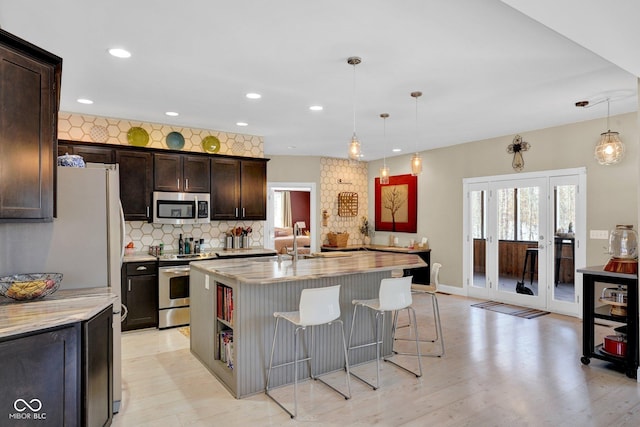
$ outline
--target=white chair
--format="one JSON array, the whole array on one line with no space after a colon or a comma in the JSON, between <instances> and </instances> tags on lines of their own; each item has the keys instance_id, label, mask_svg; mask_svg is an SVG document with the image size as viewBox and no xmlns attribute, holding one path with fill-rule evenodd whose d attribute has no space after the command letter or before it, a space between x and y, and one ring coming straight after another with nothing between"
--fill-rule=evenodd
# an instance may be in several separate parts
<instances>
[{"instance_id":1,"label":"white chair","mask_svg":"<svg viewBox=\"0 0 640 427\"><path fill-rule=\"evenodd\" d=\"M417 293L423 293L431 296L434 319L435 338L431 339L419 339L418 342L424 342L439 343L440 348L438 352L434 353L421 353L422 356L433 357L442 357L445 353L444 341L438 303L436 295L439 282L439 271L442 266L440 263L433 263L430 274L430 285L416 284L412 284L411 287L412 292ZM412 353L403 353L394 351L395 354L404 355L416 355ZM396 338L396 340L412 340L414 339L400 338Z\"/></svg>"},{"instance_id":2,"label":"white chair","mask_svg":"<svg viewBox=\"0 0 640 427\"><path fill-rule=\"evenodd\" d=\"M321 382L340 394L346 399L350 398L351 394L348 356L343 323L339 316L341 315L339 301L340 285L327 287L304 289L301 293L299 311L289 312L274 312L276 321L265 390L266 394L293 418L297 417L297 406L298 363L308 361L309 365L310 377ZM313 354L313 330L315 326L326 324L330 325L339 323L342 336L342 342L345 358L346 380L348 394L346 394L314 375L312 358ZM294 411L292 412L270 394L270 382L272 369L286 366L294 364ZM273 366L273 358L280 318L288 321L295 326L294 335L294 361ZM298 332L305 331L307 326L311 328L311 341L308 356L302 359L298 359Z\"/></svg>"},{"instance_id":3,"label":"white chair","mask_svg":"<svg viewBox=\"0 0 640 427\"><path fill-rule=\"evenodd\" d=\"M412 307L411 282L412 276L396 277L382 279L379 290L379 298L375 299L361 300L353 300L354 309L348 347L347 351L351 351L357 349L374 345L376 346L376 384L371 383L352 372L350 374L362 381L370 386L375 390L380 387L380 353L384 343L384 320L386 311L391 311L397 314L399 310L407 310L410 318L412 313L415 336L417 337L417 325L415 312ZM365 307L375 311L374 341L373 342L352 346L353 332L355 328L356 315L358 307ZM418 357L419 373L414 372L383 356L383 360L392 364L418 377L422 377L422 367L420 359ZM397 315L393 316L392 334L391 338L393 342L397 325ZM420 355L420 347L416 337L416 353Z\"/></svg>"}]
</instances>

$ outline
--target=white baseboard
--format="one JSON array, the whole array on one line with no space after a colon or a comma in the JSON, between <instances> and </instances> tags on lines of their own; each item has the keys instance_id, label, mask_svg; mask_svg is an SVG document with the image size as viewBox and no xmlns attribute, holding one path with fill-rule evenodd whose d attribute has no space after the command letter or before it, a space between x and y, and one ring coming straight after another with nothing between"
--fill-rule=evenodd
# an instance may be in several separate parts
<instances>
[{"instance_id":1,"label":"white baseboard","mask_svg":"<svg viewBox=\"0 0 640 427\"><path fill-rule=\"evenodd\" d=\"M438 287L438 291L441 292L456 295L463 296L467 296L467 292L466 289L462 288L463 287L452 286L444 284L439 284Z\"/></svg>"}]
</instances>

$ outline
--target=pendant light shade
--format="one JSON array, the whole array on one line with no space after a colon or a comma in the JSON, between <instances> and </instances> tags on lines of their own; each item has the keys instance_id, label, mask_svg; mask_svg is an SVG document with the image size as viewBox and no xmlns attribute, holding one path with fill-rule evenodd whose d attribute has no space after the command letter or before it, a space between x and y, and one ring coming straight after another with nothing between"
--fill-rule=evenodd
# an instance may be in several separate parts
<instances>
[{"instance_id":1,"label":"pendant light shade","mask_svg":"<svg viewBox=\"0 0 640 427\"><path fill-rule=\"evenodd\" d=\"M607 103L608 108L607 115L607 132L601 133L601 138L595 149L595 159L602 165L612 165L620 162L624 156L625 152L625 146L619 138L619 132L611 132L609 125L610 101L608 98Z\"/></svg>"},{"instance_id":2,"label":"pendant light shade","mask_svg":"<svg viewBox=\"0 0 640 427\"><path fill-rule=\"evenodd\" d=\"M608 131L601 134L601 138L595 149L595 157L599 164L604 165L612 165L620 162L624 156L625 152L625 146L619 138L619 133L608 130Z\"/></svg>"},{"instance_id":3,"label":"pendant light shade","mask_svg":"<svg viewBox=\"0 0 640 427\"><path fill-rule=\"evenodd\" d=\"M361 57L348 57L347 63L353 66L353 135L350 142L348 155L350 159L355 160L360 160L361 156L361 145L357 137L356 132L356 104L355 69L356 65L361 63Z\"/></svg>"},{"instance_id":4,"label":"pendant light shade","mask_svg":"<svg viewBox=\"0 0 640 427\"><path fill-rule=\"evenodd\" d=\"M418 152L418 99L423 93L419 91L415 91L410 94L416 101L416 127L415 148L415 152L411 159L411 175L414 176L420 175L422 172L422 158Z\"/></svg>"},{"instance_id":5,"label":"pendant light shade","mask_svg":"<svg viewBox=\"0 0 640 427\"><path fill-rule=\"evenodd\" d=\"M381 113L379 117L383 118L384 128L383 126L384 134L383 132L384 138L384 143L383 147L384 151L383 161L383 165L380 169L380 184L383 185L389 184L390 171L386 164L386 120L390 115L387 113Z\"/></svg>"}]
</instances>

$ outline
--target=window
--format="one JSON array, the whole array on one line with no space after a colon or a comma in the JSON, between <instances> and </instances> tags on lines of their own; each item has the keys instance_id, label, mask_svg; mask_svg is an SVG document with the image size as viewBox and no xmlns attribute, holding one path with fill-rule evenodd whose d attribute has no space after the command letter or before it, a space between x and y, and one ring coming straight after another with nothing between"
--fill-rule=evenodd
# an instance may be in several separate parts
<instances>
[{"instance_id":1,"label":"window","mask_svg":"<svg viewBox=\"0 0 640 427\"><path fill-rule=\"evenodd\" d=\"M538 213L539 197L539 190L536 186L526 188L517 188L499 189L497 192L499 217L498 218L498 240L538 241L539 231L538 225L539 221Z\"/></svg>"},{"instance_id":2,"label":"window","mask_svg":"<svg viewBox=\"0 0 640 427\"><path fill-rule=\"evenodd\" d=\"M485 191L471 191L470 196L472 238L477 239L484 239L486 234L485 215Z\"/></svg>"}]
</instances>

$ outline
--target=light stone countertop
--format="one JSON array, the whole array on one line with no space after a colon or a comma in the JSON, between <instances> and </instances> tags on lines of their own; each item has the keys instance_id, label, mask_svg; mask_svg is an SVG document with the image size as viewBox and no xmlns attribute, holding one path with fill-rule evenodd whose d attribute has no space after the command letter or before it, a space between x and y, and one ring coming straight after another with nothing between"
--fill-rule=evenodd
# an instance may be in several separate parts
<instances>
[{"instance_id":1,"label":"light stone countertop","mask_svg":"<svg viewBox=\"0 0 640 427\"><path fill-rule=\"evenodd\" d=\"M16 301L6 298L0 297L0 339L6 338L24 333L28 333L87 320L107 307L117 301L117 296L111 292L111 287L65 290L60 290L42 299L33 301Z\"/></svg>"},{"instance_id":2,"label":"light stone countertop","mask_svg":"<svg viewBox=\"0 0 640 427\"><path fill-rule=\"evenodd\" d=\"M377 271L387 271L395 269L404 269L426 267L428 266L418 255L368 251L348 252L339 257L320 257L299 259L295 267L289 257L283 257L281 262L278 262L276 257L260 258L220 259L192 262L191 267L207 273L213 273L244 283L260 283L264 284L288 281L296 281L314 279L324 277L338 277L343 275Z\"/></svg>"}]
</instances>

